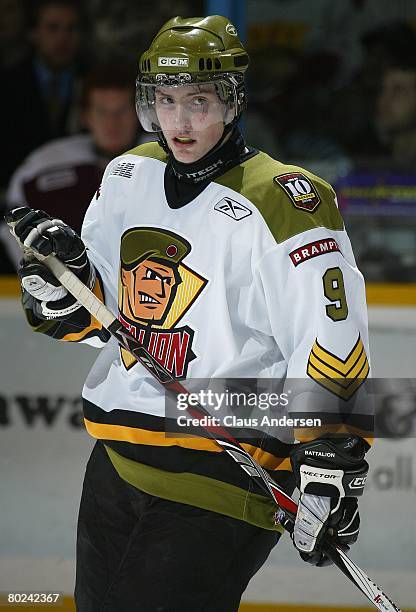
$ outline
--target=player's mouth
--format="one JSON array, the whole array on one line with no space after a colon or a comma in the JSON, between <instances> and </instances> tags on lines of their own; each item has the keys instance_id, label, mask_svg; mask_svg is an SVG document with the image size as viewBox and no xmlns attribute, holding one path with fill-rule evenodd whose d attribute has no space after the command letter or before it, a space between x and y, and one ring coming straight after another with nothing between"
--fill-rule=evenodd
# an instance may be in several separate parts
<instances>
[{"instance_id":1,"label":"player's mouth","mask_svg":"<svg viewBox=\"0 0 416 612\"><path fill-rule=\"evenodd\" d=\"M156 299L145 293L141 292L140 293L140 304L155 305L157 305L161 303Z\"/></svg>"},{"instance_id":2,"label":"player's mouth","mask_svg":"<svg viewBox=\"0 0 416 612\"><path fill-rule=\"evenodd\" d=\"M196 142L196 140L188 136L175 136L173 139L174 144L179 148L183 148L188 147L192 145Z\"/></svg>"}]
</instances>

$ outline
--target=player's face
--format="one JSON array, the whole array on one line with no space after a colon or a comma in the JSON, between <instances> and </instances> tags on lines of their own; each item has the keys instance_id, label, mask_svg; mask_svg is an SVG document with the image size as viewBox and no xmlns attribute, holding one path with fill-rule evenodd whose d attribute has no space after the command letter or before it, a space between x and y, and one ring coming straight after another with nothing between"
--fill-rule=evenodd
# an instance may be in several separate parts
<instances>
[{"instance_id":1,"label":"player's face","mask_svg":"<svg viewBox=\"0 0 416 612\"><path fill-rule=\"evenodd\" d=\"M124 282L127 287L130 308L135 318L142 320L162 320L169 302L174 287L176 283L174 271L170 266L166 266L160 263L149 260L145 260L138 265L133 271L124 273Z\"/></svg>"},{"instance_id":2,"label":"player's face","mask_svg":"<svg viewBox=\"0 0 416 612\"><path fill-rule=\"evenodd\" d=\"M95 89L90 92L88 107L84 114L84 120L91 133L96 146L111 156L115 156L132 146L137 132L138 124L131 91L127 89Z\"/></svg>"},{"instance_id":3,"label":"player's face","mask_svg":"<svg viewBox=\"0 0 416 612\"><path fill-rule=\"evenodd\" d=\"M176 159L181 162L190 163L197 161L212 149L219 142L224 130L224 105L216 93L214 84L205 84L200 86L196 85L186 85L178 87L156 87L156 111L159 122L169 147Z\"/></svg>"}]
</instances>

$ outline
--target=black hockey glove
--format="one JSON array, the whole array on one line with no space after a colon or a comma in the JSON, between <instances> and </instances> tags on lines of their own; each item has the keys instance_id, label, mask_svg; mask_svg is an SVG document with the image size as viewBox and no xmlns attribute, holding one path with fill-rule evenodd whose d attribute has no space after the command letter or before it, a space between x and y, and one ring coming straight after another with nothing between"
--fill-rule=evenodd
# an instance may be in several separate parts
<instances>
[{"instance_id":1,"label":"black hockey glove","mask_svg":"<svg viewBox=\"0 0 416 612\"><path fill-rule=\"evenodd\" d=\"M67 225L63 221L51 218L46 212L39 210L33 210L28 207L19 207L8 212L5 216L6 223L12 226L15 234L24 245L38 252L44 256L54 254L64 263L86 284L91 288L95 281L95 271L88 259L85 247L80 237ZM81 307L74 297L59 283L48 269L34 258L26 256L22 261L18 273L23 289L35 299L34 309L36 316L42 319L54 319L65 318Z\"/></svg>"},{"instance_id":2,"label":"black hockey glove","mask_svg":"<svg viewBox=\"0 0 416 612\"><path fill-rule=\"evenodd\" d=\"M350 545L357 540L360 526L357 497L362 494L368 471L368 465L364 458L367 446L363 439L356 436L349 437L323 437L307 443L297 444L291 455L291 463L301 495L292 537L293 542L303 560L317 566L324 566L332 563L328 557L321 551L320 546L323 538L327 537L347 551Z\"/></svg>"}]
</instances>

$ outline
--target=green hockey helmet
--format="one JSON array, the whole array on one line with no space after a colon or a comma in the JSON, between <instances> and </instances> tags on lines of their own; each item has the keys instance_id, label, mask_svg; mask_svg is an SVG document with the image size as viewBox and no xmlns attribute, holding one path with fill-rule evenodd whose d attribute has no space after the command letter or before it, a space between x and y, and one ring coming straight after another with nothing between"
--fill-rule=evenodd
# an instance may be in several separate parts
<instances>
[{"instance_id":1,"label":"green hockey helmet","mask_svg":"<svg viewBox=\"0 0 416 612\"><path fill-rule=\"evenodd\" d=\"M201 129L209 124L211 116L218 120L218 113L220 109L224 125L234 124L240 116L246 105L246 94L244 82L244 74L248 66L249 58L239 38L235 27L226 17L216 15L203 18L186 18L176 17L170 20L162 27L153 40L148 50L141 56L136 86L136 107L139 119L144 129L150 132L162 132L161 122L158 116L158 98L162 98L163 109L177 105L177 97L172 94L182 86L188 86L189 98L184 106L183 112L189 114L193 129ZM214 114L210 115L209 106L214 100L219 106ZM215 97L207 95L208 99L204 106L204 97L197 99L198 94L209 94L216 93ZM197 116L198 120L191 120Z\"/></svg>"}]
</instances>

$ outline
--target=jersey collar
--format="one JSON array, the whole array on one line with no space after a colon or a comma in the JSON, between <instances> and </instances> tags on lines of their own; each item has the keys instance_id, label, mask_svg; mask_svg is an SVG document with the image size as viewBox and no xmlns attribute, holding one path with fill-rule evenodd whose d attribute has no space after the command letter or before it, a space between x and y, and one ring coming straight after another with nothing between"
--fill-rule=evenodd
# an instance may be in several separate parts
<instances>
[{"instance_id":1,"label":"jersey collar","mask_svg":"<svg viewBox=\"0 0 416 612\"><path fill-rule=\"evenodd\" d=\"M220 141L214 148L198 161L191 163L182 163L175 159L172 153L169 154L169 160L168 165L170 165L174 175L179 181L194 184L199 184L207 180L212 180L216 177L224 173L229 166L234 165L244 152L246 147L243 137L237 126L225 142Z\"/></svg>"}]
</instances>

